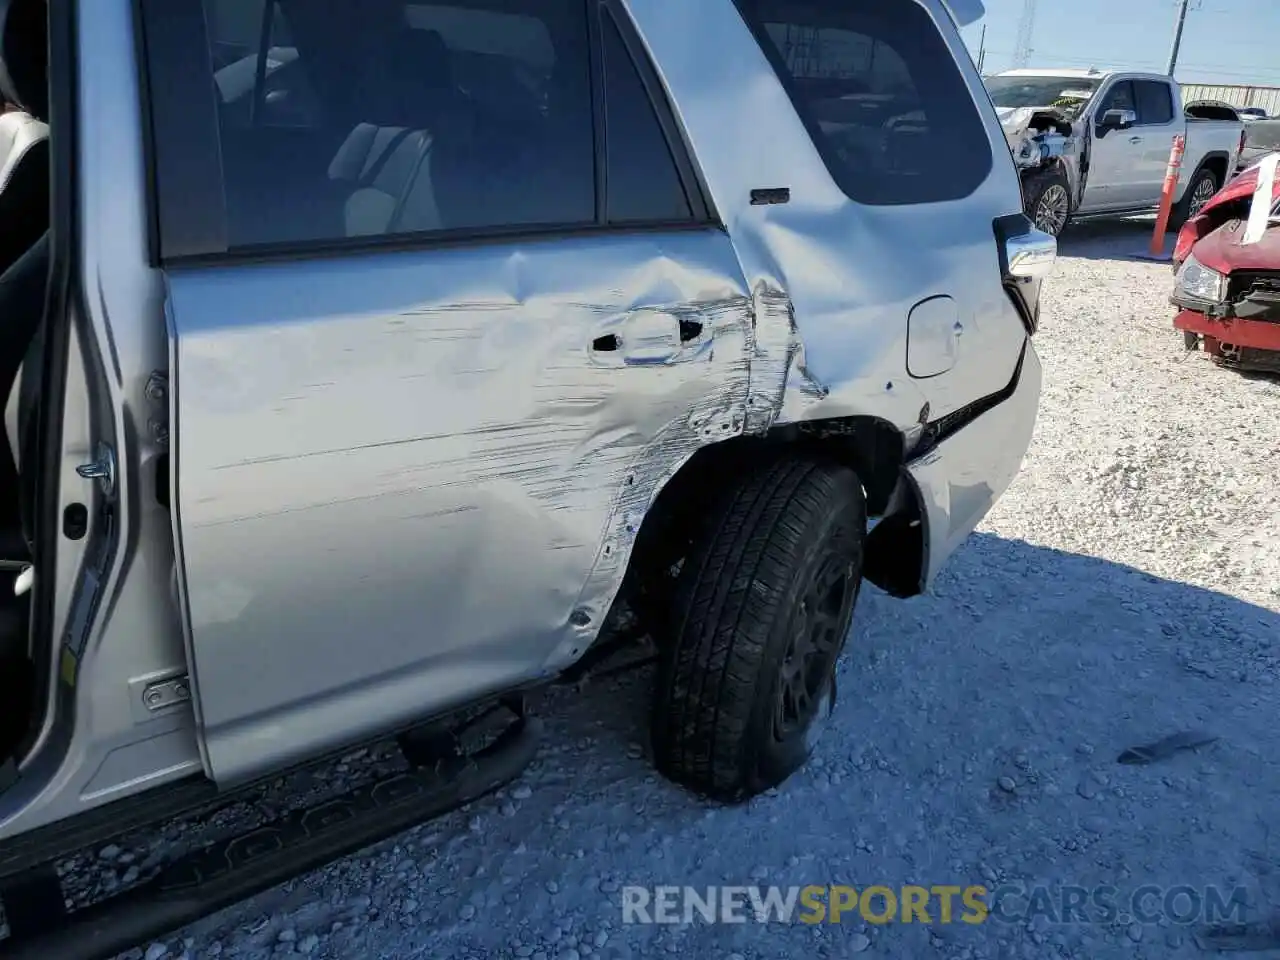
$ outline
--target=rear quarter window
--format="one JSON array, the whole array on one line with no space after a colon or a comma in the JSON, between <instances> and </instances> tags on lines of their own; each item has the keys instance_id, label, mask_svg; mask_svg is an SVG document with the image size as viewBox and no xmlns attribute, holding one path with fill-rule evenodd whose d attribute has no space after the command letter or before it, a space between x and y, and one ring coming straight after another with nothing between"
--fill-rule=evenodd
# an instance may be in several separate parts
<instances>
[{"instance_id":1,"label":"rear quarter window","mask_svg":"<svg viewBox=\"0 0 1280 960\"><path fill-rule=\"evenodd\" d=\"M972 194L990 174L993 160L987 132L965 81L935 21L917 0L736 0L740 11L772 64L835 181L852 200L867 205L904 205L958 200Z\"/></svg>"}]
</instances>

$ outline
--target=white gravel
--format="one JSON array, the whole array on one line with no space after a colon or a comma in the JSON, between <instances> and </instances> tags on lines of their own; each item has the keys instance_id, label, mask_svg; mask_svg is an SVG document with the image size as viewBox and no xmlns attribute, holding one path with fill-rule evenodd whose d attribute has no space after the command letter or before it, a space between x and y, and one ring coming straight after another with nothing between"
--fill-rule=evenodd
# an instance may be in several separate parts
<instances>
[{"instance_id":1,"label":"white gravel","mask_svg":"<svg viewBox=\"0 0 1280 960\"><path fill-rule=\"evenodd\" d=\"M1280 383L1215 368L1202 354L1182 361L1181 337L1171 329L1170 268L1122 258L1146 245L1141 230L1114 225L1077 230L1047 291L1039 347L1047 384L1037 434L1021 477L950 566L933 595L902 604L868 588L860 603L832 727L810 766L778 792L738 809L714 808L655 777L644 755L647 673L548 694L536 706L550 728L538 762L503 793L207 920L145 953L145 957L257 957L292 953L331 958L619 958L981 957L1176 958L1202 956L1187 927L1135 923L938 925L622 925L619 887L624 884L1026 884L1248 886L1255 918L1280 909L1280 842L1267 828L1280 806L1277 693L1280 662ZM1188 729L1208 730L1218 742L1147 767L1116 764L1121 750Z\"/></svg>"}]
</instances>

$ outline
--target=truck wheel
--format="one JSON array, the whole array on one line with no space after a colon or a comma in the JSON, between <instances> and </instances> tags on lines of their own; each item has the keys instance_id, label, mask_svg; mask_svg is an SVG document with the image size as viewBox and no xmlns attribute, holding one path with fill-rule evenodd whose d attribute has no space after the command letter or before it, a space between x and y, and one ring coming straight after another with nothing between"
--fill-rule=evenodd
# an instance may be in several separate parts
<instances>
[{"instance_id":1,"label":"truck wheel","mask_svg":"<svg viewBox=\"0 0 1280 960\"><path fill-rule=\"evenodd\" d=\"M1070 185L1064 173L1055 169L1034 174L1028 177L1024 184L1024 197L1026 213L1038 229L1057 237L1063 233L1070 219L1071 212Z\"/></svg>"},{"instance_id":2,"label":"truck wheel","mask_svg":"<svg viewBox=\"0 0 1280 960\"><path fill-rule=\"evenodd\" d=\"M1212 169L1202 168L1195 175L1185 191L1182 199L1174 209L1169 222L1169 231L1177 231L1191 219L1196 216L1217 192L1220 186L1216 173Z\"/></svg>"},{"instance_id":3,"label":"truck wheel","mask_svg":"<svg viewBox=\"0 0 1280 960\"><path fill-rule=\"evenodd\" d=\"M652 737L656 764L664 776L716 799L738 803L782 782L807 760L832 710L835 697L835 666L847 635L860 586L866 522L864 494L856 474L843 466L807 457L789 456L754 469L711 511L677 582L672 613L672 636L660 658L653 706Z\"/></svg>"}]
</instances>

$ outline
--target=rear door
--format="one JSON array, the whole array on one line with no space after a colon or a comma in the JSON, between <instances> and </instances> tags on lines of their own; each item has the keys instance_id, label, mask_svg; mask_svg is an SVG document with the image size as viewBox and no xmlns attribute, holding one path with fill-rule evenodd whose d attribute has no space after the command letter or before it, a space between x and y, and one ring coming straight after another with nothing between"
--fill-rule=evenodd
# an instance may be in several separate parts
<instances>
[{"instance_id":1,"label":"rear door","mask_svg":"<svg viewBox=\"0 0 1280 960\"><path fill-rule=\"evenodd\" d=\"M1136 202L1154 204L1160 199L1174 138L1186 130L1186 121L1178 111L1174 92L1169 82L1160 80L1134 79L1137 107L1138 123L1134 130L1142 137L1141 154L1136 163L1139 181L1137 185L1141 198Z\"/></svg>"},{"instance_id":2,"label":"rear door","mask_svg":"<svg viewBox=\"0 0 1280 960\"><path fill-rule=\"evenodd\" d=\"M1110 110L1127 110L1137 112L1137 95L1133 80L1116 79L1100 92L1097 109L1090 118L1093 126L1089 174L1082 209L1091 212L1134 207L1146 202L1143 185L1146 175L1142 168L1143 158L1147 149L1147 134L1138 126L1125 130L1103 130L1100 125L1101 119Z\"/></svg>"},{"instance_id":3,"label":"rear door","mask_svg":"<svg viewBox=\"0 0 1280 960\"><path fill-rule=\"evenodd\" d=\"M640 44L599 3L515 0L480 11L471 4L287 0L281 4L318 105L312 138L295 139L302 167L329 170L329 183L282 175L275 139L218 119L211 99L207 28L222 0L146 0L161 256L169 284L173 394L173 492L196 709L210 774L230 782L547 673L575 659L595 635L619 584L639 522L658 488L698 446L742 430L747 388L750 295L724 229L716 226ZM277 190L270 219L242 207L261 192L259 176ZM236 165L218 163L232 146Z\"/></svg>"}]
</instances>

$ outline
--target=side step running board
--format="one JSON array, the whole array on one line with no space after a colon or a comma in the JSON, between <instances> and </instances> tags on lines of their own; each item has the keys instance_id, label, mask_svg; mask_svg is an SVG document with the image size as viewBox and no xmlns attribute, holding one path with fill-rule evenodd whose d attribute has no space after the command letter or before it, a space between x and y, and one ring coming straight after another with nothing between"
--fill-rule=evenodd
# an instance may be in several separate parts
<instances>
[{"instance_id":1,"label":"side step running board","mask_svg":"<svg viewBox=\"0 0 1280 960\"><path fill-rule=\"evenodd\" d=\"M0 960L108 960L120 953L173 932L205 916L486 795L517 777L535 756L541 726L536 719L522 714L488 746L468 756L444 756L431 763L385 777L310 808L300 809L245 834L203 848L169 864L154 878L121 894L68 914L63 909L60 886L50 866L7 881L8 889L1 889L12 934L0 943Z\"/></svg>"}]
</instances>

